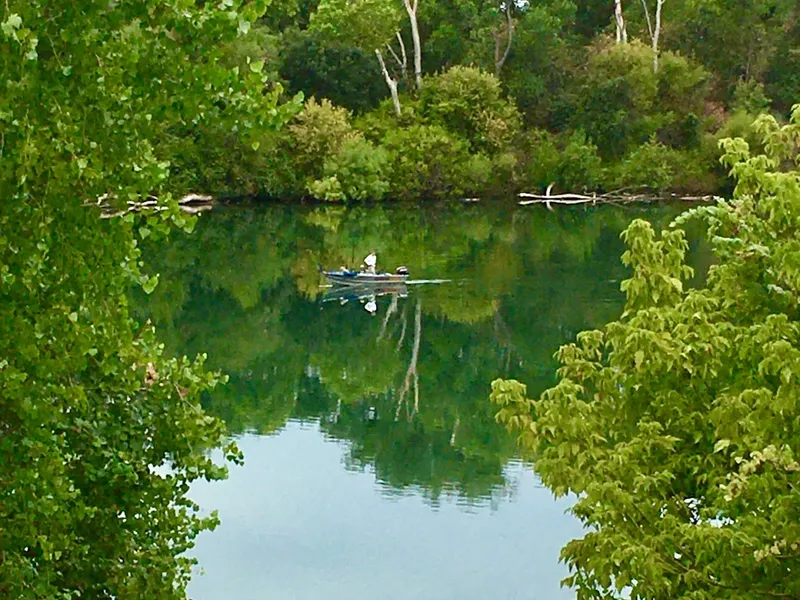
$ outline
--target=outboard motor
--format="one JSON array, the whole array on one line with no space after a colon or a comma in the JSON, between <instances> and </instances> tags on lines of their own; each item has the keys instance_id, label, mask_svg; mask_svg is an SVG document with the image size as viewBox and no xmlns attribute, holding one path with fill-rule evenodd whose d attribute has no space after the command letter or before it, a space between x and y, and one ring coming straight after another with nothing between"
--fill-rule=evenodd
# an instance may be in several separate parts
<instances>
[{"instance_id":1,"label":"outboard motor","mask_svg":"<svg viewBox=\"0 0 800 600\"><path fill-rule=\"evenodd\" d=\"M398 268L397 266L395 273L398 275L408 275L409 273L408 268L405 266L399 266Z\"/></svg>"}]
</instances>

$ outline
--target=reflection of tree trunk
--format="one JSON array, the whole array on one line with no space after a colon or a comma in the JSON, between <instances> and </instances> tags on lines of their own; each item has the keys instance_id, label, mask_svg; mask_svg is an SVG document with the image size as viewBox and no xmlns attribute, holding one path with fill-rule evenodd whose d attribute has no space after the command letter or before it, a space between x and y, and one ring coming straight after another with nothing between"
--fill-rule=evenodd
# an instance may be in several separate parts
<instances>
[{"instance_id":1,"label":"reflection of tree trunk","mask_svg":"<svg viewBox=\"0 0 800 600\"><path fill-rule=\"evenodd\" d=\"M336 410L333 416L332 421L337 424L341 415L341 410L342 402L340 398L337 401L337 405Z\"/></svg>"},{"instance_id":2,"label":"reflection of tree trunk","mask_svg":"<svg viewBox=\"0 0 800 600\"><path fill-rule=\"evenodd\" d=\"M451 446L454 446L456 441L456 437L458 429L460 422L460 416L457 415L456 420L453 427L452 433L450 438L450 442L449 442Z\"/></svg>"},{"instance_id":3,"label":"reflection of tree trunk","mask_svg":"<svg viewBox=\"0 0 800 600\"><path fill-rule=\"evenodd\" d=\"M504 369L504 373L507 374L510 372L510 364L514 350L513 344L511 342L511 334L498 309L496 309L493 316L494 327L496 338L501 347L505 349L506 353Z\"/></svg>"},{"instance_id":4,"label":"reflection of tree trunk","mask_svg":"<svg viewBox=\"0 0 800 600\"><path fill-rule=\"evenodd\" d=\"M391 77L386 67L381 51L377 48L375 52L381 67L382 72L388 87L389 87L395 111L397 116L401 116L401 110L398 93L397 84L397 80Z\"/></svg>"},{"instance_id":5,"label":"reflection of tree trunk","mask_svg":"<svg viewBox=\"0 0 800 600\"><path fill-rule=\"evenodd\" d=\"M380 330L377 340L381 341L385 333L390 317L396 312L398 304L398 294L392 294L392 299L389 308L388 308Z\"/></svg>"},{"instance_id":6,"label":"reflection of tree trunk","mask_svg":"<svg viewBox=\"0 0 800 600\"><path fill-rule=\"evenodd\" d=\"M399 351L402 346L405 337L407 325L407 309L405 309L403 313L402 325L401 332L399 339L396 346L396 351Z\"/></svg>"},{"instance_id":7,"label":"reflection of tree trunk","mask_svg":"<svg viewBox=\"0 0 800 600\"><path fill-rule=\"evenodd\" d=\"M414 399L415 397L414 406L414 415L418 414L419 410L419 381L418 374L415 369L414 378Z\"/></svg>"},{"instance_id":8,"label":"reflection of tree trunk","mask_svg":"<svg viewBox=\"0 0 800 600\"><path fill-rule=\"evenodd\" d=\"M499 77L502 68L509 54L512 45L513 25L511 15L511 2L507 0L506 9L506 17L507 19L505 35L506 41L506 47L504 52L501 57L500 50L502 41L502 37L498 31L498 33L495 38L495 75Z\"/></svg>"},{"instance_id":9,"label":"reflection of tree trunk","mask_svg":"<svg viewBox=\"0 0 800 600\"><path fill-rule=\"evenodd\" d=\"M503 346L506 347L510 346L510 333L508 327L505 323L498 309L495 309L493 316L493 323L496 334L498 338L498 342Z\"/></svg>"},{"instance_id":10,"label":"reflection of tree trunk","mask_svg":"<svg viewBox=\"0 0 800 600\"><path fill-rule=\"evenodd\" d=\"M411 356L408 367L400 393L396 410L395 419L399 418L400 411L413 380L415 393L414 410L413 414L417 413L419 409L419 385L417 372L417 368L421 338L421 302L418 298L416 307L414 331L414 339Z\"/></svg>"}]
</instances>

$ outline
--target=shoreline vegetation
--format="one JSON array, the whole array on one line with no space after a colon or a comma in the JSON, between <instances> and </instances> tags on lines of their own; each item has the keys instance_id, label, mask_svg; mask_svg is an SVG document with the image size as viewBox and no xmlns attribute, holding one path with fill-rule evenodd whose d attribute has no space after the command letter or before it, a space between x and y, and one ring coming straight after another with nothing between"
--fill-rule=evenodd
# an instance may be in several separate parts
<instances>
[{"instance_id":1,"label":"shoreline vegetation","mask_svg":"<svg viewBox=\"0 0 800 600\"><path fill-rule=\"evenodd\" d=\"M521 192L513 199L491 197L487 198L469 197L437 201L444 204L450 202L472 204L491 202L501 202L514 203L519 206L543 205L552 212L555 206L587 206L610 205L617 206L658 203L707 204L717 201L720 197L713 195L692 195L662 192L657 194L646 188L637 190L628 188L599 194L594 193L590 195L570 193L551 195L549 187L544 194L536 194ZM216 198L205 194L189 193L175 200L178 210L189 215L198 215L220 206L241 206L271 203L285 203L281 200L259 197ZM101 196L96 202L85 202L82 206L99 208L101 219L110 219L149 211L158 212L164 211L168 208L159 204L158 198L151 196L142 201L128 201L123 207L111 205L106 197ZM303 204L321 206L330 205L326 200L312 197L299 199ZM384 199L375 201L366 201L373 205L390 205L398 201ZM410 199L403 202L418 206L425 201Z\"/></svg>"},{"instance_id":2,"label":"shoreline vegetation","mask_svg":"<svg viewBox=\"0 0 800 600\"><path fill-rule=\"evenodd\" d=\"M662 14L662 1L613 7L602 3L549 1L535 7L460 1L447 8L427 4L402 6L380 0L325 0L270 7L265 17L224 50L224 60L244 72L256 64L269 83L296 111L283 128L241 136L207 121L170 145L173 180L222 198L253 197L290 201L313 199L333 202L419 199L423 200L508 197L519 193L600 196L625 187L648 188L655 195L730 196L735 183L721 164L720 140L740 136L759 149L753 123L758 115L767 111L783 124L800 89L797 73L798 21L794 7L749 5L734 9L723 2L672 2ZM729 43L746 26L755 31L746 46Z\"/></svg>"}]
</instances>

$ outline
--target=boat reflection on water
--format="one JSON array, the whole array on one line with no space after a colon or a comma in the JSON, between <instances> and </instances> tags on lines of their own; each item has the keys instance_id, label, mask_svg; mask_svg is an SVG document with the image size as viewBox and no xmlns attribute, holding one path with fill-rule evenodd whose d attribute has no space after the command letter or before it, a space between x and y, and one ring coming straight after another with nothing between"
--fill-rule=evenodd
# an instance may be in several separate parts
<instances>
[{"instance_id":1,"label":"boat reflection on water","mask_svg":"<svg viewBox=\"0 0 800 600\"><path fill-rule=\"evenodd\" d=\"M408 297L408 285L437 285L451 282L451 279L420 279L411 281L396 281L390 282L341 285L335 283L329 287L322 297L322 302L337 302L342 305L352 301L356 301L362 304L367 312L374 315L377 311L377 298L381 296L390 296L394 306L398 299Z\"/></svg>"},{"instance_id":2,"label":"boat reflection on water","mask_svg":"<svg viewBox=\"0 0 800 600\"><path fill-rule=\"evenodd\" d=\"M382 296L393 296L395 298L404 298L408 296L408 291L407 286L403 283L380 284L378 285L344 286L336 286L325 292L321 302L332 302L337 301L341 305L354 301L363 304L366 311L372 314L377 314L377 305L376 298Z\"/></svg>"}]
</instances>

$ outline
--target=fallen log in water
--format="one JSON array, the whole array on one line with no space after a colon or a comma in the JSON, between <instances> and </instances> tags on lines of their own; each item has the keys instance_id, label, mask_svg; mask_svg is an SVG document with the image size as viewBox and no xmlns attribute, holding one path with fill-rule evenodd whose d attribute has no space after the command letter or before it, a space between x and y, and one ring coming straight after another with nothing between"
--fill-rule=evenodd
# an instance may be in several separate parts
<instances>
[{"instance_id":1,"label":"fallen log in water","mask_svg":"<svg viewBox=\"0 0 800 600\"><path fill-rule=\"evenodd\" d=\"M590 195L574 193L568 193L551 195L552 183L543 194L521 193L517 196L526 200L518 201L518 205L545 204L552 211L552 204L570 205L589 204L599 204L606 203L610 204L665 201L665 200L689 202L711 202L717 199L715 196L709 195L692 196L688 195L672 194L666 195L645 191L632 192L630 188L624 188L600 194L594 193Z\"/></svg>"},{"instance_id":2,"label":"fallen log in water","mask_svg":"<svg viewBox=\"0 0 800 600\"><path fill-rule=\"evenodd\" d=\"M148 196L146 200L138 201L128 201L125 208L110 205L109 201L117 197L112 194L103 194L94 202L88 202L83 205L99 207L101 211L100 219L107 219L147 210L155 212L160 212L168 208L164 205L159 203L159 199L154 196ZM213 209L213 200L212 196L190 193L177 201L181 211L190 214L196 214Z\"/></svg>"}]
</instances>

